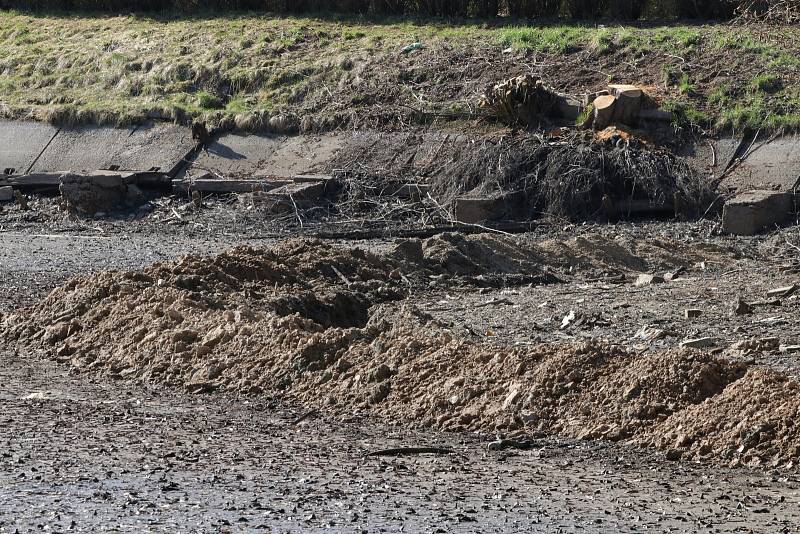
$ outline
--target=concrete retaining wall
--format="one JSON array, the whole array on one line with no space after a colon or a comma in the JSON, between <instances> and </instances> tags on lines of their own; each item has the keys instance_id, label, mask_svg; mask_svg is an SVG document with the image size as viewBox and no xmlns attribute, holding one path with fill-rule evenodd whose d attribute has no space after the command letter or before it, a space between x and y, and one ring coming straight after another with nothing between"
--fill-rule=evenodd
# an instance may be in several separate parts
<instances>
[{"instance_id":1,"label":"concrete retaining wall","mask_svg":"<svg viewBox=\"0 0 800 534\"><path fill-rule=\"evenodd\" d=\"M319 166L328 162L345 143L345 136L331 134L316 136L294 136L226 134L210 144L207 150L198 154L193 167L187 172L187 176L194 177L209 171L218 176L229 178L244 178L268 174L274 176L290 176L312 172Z\"/></svg>"},{"instance_id":2,"label":"concrete retaining wall","mask_svg":"<svg viewBox=\"0 0 800 534\"><path fill-rule=\"evenodd\" d=\"M156 169L162 172L176 171L183 160L191 155L195 145L189 129L171 124L148 124L137 127L119 128L88 126L58 128L45 123L17 121L0 121L0 170L13 169L12 174L40 173L69 171L78 172L89 172L101 169L117 168L128 171L145 171Z\"/></svg>"},{"instance_id":3,"label":"concrete retaining wall","mask_svg":"<svg viewBox=\"0 0 800 534\"><path fill-rule=\"evenodd\" d=\"M46 123L15 121L0 121L0 173L12 168L11 174L23 174L29 172L29 170L58 132L58 128Z\"/></svg>"}]
</instances>

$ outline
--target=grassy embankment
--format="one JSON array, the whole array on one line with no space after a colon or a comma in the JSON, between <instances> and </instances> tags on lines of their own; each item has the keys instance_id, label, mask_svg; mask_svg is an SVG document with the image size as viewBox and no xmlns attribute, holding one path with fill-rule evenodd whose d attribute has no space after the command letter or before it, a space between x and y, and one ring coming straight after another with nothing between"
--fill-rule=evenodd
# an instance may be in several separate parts
<instances>
[{"instance_id":1,"label":"grassy embankment","mask_svg":"<svg viewBox=\"0 0 800 534\"><path fill-rule=\"evenodd\" d=\"M679 112L680 120L706 128L800 128L800 41L795 28L718 25L608 26L547 25L437 21L372 20L355 18L282 18L253 14L218 16L61 16L0 12L0 112L8 117L25 115L58 122L118 123L139 121L146 116L177 119L206 115L215 120L236 116L241 127L256 129L267 127L267 116L311 117L317 128L392 123L391 117L421 109L446 115L473 111L481 89L488 83L527 71L540 76L549 84L575 94L601 88L610 81L642 84L668 107ZM403 55L401 48L414 42L424 43L424 48ZM356 116L370 117L359 124Z\"/></svg>"}]
</instances>

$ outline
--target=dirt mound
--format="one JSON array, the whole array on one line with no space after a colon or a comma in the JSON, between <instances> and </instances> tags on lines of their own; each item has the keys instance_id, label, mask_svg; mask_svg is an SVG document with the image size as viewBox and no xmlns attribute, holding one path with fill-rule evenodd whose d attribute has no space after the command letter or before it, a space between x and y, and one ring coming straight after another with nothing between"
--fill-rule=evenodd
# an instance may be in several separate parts
<instances>
[{"instance_id":1,"label":"dirt mound","mask_svg":"<svg viewBox=\"0 0 800 534\"><path fill-rule=\"evenodd\" d=\"M344 415L363 410L394 423L490 433L538 433L627 441L672 450L679 441L689 454L727 463L733 458L752 464L788 465L796 460L800 439L791 426L800 406L796 385L781 376L750 370L744 365L697 353L675 351L644 356L611 345L593 343L510 348L463 340L422 312L396 301L402 297L409 261L297 239L266 250L243 247L208 259L194 256L132 272L108 272L73 280L30 309L2 320L0 337L26 348L39 348L79 370L113 378L127 378L184 388L192 392L216 390L275 395L299 404ZM526 258L500 254L508 270L537 263ZM453 240L439 240L420 247L430 252ZM406 244L402 247L411 258L421 248ZM756 424L758 437L746 437ZM470 256L480 265L479 255Z\"/></svg>"},{"instance_id":2,"label":"dirt mound","mask_svg":"<svg viewBox=\"0 0 800 534\"><path fill-rule=\"evenodd\" d=\"M674 415L649 430L638 441L643 444L656 446L671 451L672 455L698 459L715 458L729 462L731 466L743 465L754 466L796 466L800 457L800 426L796 423L800 417L800 386L774 370L750 369L743 378L733 383L720 394L709 398L704 402Z\"/></svg>"},{"instance_id":3,"label":"dirt mound","mask_svg":"<svg viewBox=\"0 0 800 534\"><path fill-rule=\"evenodd\" d=\"M589 234L565 240L551 239L533 242L520 238L488 234L466 237L460 234L446 234L426 240L424 244L424 254L431 267L440 267L451 274L470 275L484 275L488 273L521 274L540 273L543 267L551 269L569 269L573 271L640 272L670 269L683 266L691 266L698 262L712 260L722 262L730 261L733 254L721 247L705 244L688 244L669 239L655 239L639 240L629 237L612 237L596 234Z\"/></svg>"}]
</instances>

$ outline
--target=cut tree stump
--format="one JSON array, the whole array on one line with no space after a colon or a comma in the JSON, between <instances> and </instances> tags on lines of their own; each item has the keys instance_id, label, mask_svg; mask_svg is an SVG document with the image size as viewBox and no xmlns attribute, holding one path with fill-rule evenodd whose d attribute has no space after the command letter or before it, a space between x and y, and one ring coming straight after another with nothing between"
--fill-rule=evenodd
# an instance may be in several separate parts
<instances>
[{"instance_id":1,"label":"cut tree stump","mask_svg":"<svg viewBox=\"0 0 800 534\"><path fill-rule=\"evenodd\" d=\"M613 122L630 125L637 125L642 107L643 91L637 87L632 85L610 85L609 89L612 95L616 97L616 102L614 111Z\"/></svg>"},{"instance_id":2,"label":"cut tree stump","mask_svg":"<svg viewBox=\"0 0 800 534\"><path fill-rule=\"evenodd\" d=\"M615 112L616 98L611 95L603 95L596 98L593 103L593 116L594 128L597 130L603 130L612 124L615 116Z\"/></svg>"}]
</instances>

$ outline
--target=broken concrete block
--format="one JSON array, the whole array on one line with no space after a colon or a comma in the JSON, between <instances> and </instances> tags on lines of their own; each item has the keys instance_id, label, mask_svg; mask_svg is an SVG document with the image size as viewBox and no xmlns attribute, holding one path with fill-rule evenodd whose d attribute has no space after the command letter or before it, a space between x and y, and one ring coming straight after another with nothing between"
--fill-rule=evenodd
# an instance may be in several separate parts
<instances>
[{"instance_id":1,"label":"broken concrete block","mask_svg":"<svg viewBox=\"0 0 800 534\"><path fill-rule=\"evenodd\" d=\"M281 196L290 197L296 201L303 201L318 200L325 192L325 182L295 182L274 189L268 192L268 196Z\"/></svg>"},{"instance_id":2,"label":"broken concrete block","mask_svg":"<svg viewBox=\"0 0 800 534\"><path fill-rule=\"evenodd\" d=\"M698 309L686 309L684 314L686 319L691 319L700 317L702 314L702 310Z\"/></svg>"},{"instance_id":3,"label":"broken concrete block","mask_svg":"<svg viewBox=\"0 0 800 534\"><path fill-rule=\"evenodd\" d=\"M66 174L62 176L59 188L62 197L70 208L82 213L92 216L99 212L105 212L124 203L127 195L127 187L123 174L108 172L110 173L86 175Z\"/></svg>"},{"instance_id":4,"label":"broken concrete block","mask_svg":"<svg viewBox=\"0 0 800 534\"><path fill-rule=\"evenodd\" d=\"M584 106L578 101L568 97L560 97L557 103L557 109L562 118L572 121L575 121L583 112Z\"/></svg>"},{"instance_id":5,"label":"broken concrete block","mask_svg":"<svg viewBox=\"0 0 800 534\"><path fill-rule=\"evenodd\" d=\"M735 235L754 235L766 228L785 221L793 209L792 197L790 193L762 190L754 190L740 194L726 203L723 209L723 232Z\"/></svg>"},{"instance_id":6,"label":"broken concrete block","mask_svg":"<svg viewBox=\"0 0 800 534\"><path fill-rule=\"evenodd\" d=\"M14 200L14 192L12 186L2 186L0 189L0 202L6 202Z\"/></svg>"},{"instance_id":7,"label":"broken concrete block","mask_svg":"<svg viewBox=\"0 0 800 534\"><path fill-rule=\"evenodd\" d=\"M520 194L507 194L505 195L497 195L489 197L471 196L470 195L457 198L455 202L454 214L456 221L466 224L475 224L511 216L517 211L520 198Z\"/></svg>"}]
</instances>

